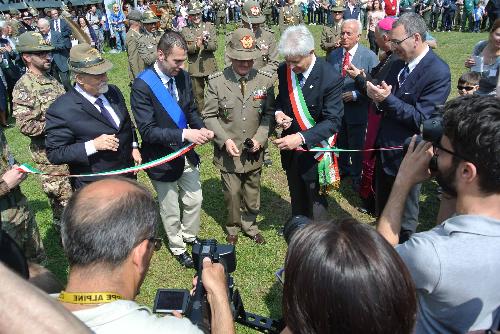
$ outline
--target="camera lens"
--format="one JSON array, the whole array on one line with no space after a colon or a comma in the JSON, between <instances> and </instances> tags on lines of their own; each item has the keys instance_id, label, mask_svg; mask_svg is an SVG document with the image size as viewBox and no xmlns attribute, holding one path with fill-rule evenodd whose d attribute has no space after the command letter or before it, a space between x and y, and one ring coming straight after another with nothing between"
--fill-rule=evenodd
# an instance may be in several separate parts
<instances>
[{"instance_id":1,"label":"camera lens","mask_svg":"<svg viewBox=\"0 0 500 334\"><path fill-rule=\"evenodd\" d=\"M245 149L252 149L254 146L254 144L251 138L247 138L247 140L246 138L243 144Z\"/></svg>"}]
</instances>

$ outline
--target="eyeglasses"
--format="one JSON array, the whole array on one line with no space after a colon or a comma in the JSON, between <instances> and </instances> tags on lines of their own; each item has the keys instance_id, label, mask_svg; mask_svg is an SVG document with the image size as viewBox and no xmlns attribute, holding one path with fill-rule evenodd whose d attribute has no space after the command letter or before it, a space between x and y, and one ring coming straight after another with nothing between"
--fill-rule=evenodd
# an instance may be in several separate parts
<instances>
[{"instance_id":1,"label":"eyeglasses","mask_svg":"<svg viewBox=\"0 0 500 334\"><path fill-rule=\"evenodd\" d=\"M154 252L155 251L159 251L161 249L162 245L162 239L160 238L152 237L147 239L148 241L153 243Z\"/></svg>"},{"instance_id":2,"label":"eyeglasses","mask_svg":"<svg viewBox=\"0 0 500 334\"><path fill-rule=\"evenodd\" d=\"M460 90L464 90L469 91L475 88L475 86L465 86L457 85L457 89Z\"/></svg>"},{"instance_id":3,"label":"eyeglasses","mask_svg":"<svg viewBox=\"0 0 500 334\"><path fill-rule=\"evenodd\" d=\"M414 34L408 36L402 40L398 41L400 40L390 40L391 43L396 45L398 46L405 41L410 38L414 36Z\"/></svg>"},{"instance_id":4,"label":"eyeglasses","mask_svg":"<svg viewBox=\"0 0 500 334\"><path fill-rule=\"evenodd\" d=\"M439 151L443 151L451 155L461 159L461 160L471 162L471 160L464 157L460 155L453 151L447 149L443 147L439 144L433 144L433 152L435 156L439 156Z\"/></svg>"}]
</instances>

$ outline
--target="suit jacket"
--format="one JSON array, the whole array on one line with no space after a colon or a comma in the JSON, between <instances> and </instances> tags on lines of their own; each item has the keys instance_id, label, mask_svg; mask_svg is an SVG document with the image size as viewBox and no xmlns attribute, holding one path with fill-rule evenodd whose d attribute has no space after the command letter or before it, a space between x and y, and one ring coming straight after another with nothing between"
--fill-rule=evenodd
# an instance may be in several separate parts
<instances>
[{"instance_id":1,"label":"suit jacket","mask_svg":"<svg viewBox=\"0 0 500 334\"><path fill-rule=\"evenodd\" d=\"M60 72L65 72L69 71L68 62L69 54L69 50L66 45L65 39L62 34L52 29L50 33L51 41L51 45L55 48L52 52L53 60Z\"/></svg>"},{"instance_id":2,"label":"suit jacket","mask_svg":"<svg viewBox=\"0 0 500 334\"><path fill-rule=\"evenodd\" d=\"M343 92L355 91L357 97L356 101L344 102L344 119L347 124L366 124L368 120L368 109L369 101L367 97L359 92L355 85L355 81L353 79L346 75L343 81ZM367 74L378 64L378 59L374 52L358 43L358 46L356 52L350 62L359 69L364 69ZM337 73L342 73L343 53L344 49L341 47L332 51L327 60L334 68Z\"/></svg>"},{"instance_id":3,"label":"suit jacket","mask_svg":"<svg viewBox=\"0 0 500 334\"><path fill-rule=\"evenodd\" d=\"M449 66L430 49L427 53L408 76L401 87L398 87L398 74L405 65L404 60L398 60L394 62L386 79L386 83L392 86L392 93L378 105L379 111L383 113L376 144L380 147L396 146L403 145L405 139L415 134L419 134L422 121L429 119L434 112L436 106L444 104L448 98L451 88L451 77ZM393 151L382 151L381 154L384 171L390 175L396 175L403 157L403 153L400 149Z\"/></svg>"},{"instance_id":4,"label":"suit jacket","mask_svg":"<svg viewBox=\"0 0 500 334\"><path fill-rule=\"evenodd\" d=\"M62 36L64 43L65 46L68 50L72 48L71 39L72 32L70 27L66 20L61 17L60 18L60 33ZM50 23L51 32L56 31L55 28L55 21L52 19Z\"/></svg>"},{"instance_id":5,"label":"suit jacket","mask_svg":"<svg viewBox=\"0 0 500 334\"><path fill-rule=\"evenodd\" d=\"M360 7L356 6L353 9L352 14L348 5L346 7L343 13L343 18L344 20L351 19L359 19L361 11Z\"/></svg>"},{"instance_id":6,"label":"suit jacket","mask_svg":"<svg viewBox=\"0 0 500 334\"><path fill-rule=\"evenodd\" d=\"M176 124L169 115L155 96L149 87L142 79L136 78L132 86L131 93L131 106L138 129L142 139L142 148L141 150L143 161L148 162L178 150L189 142L182 141L182 129L179 129ZM178 103L185 115L190 129L199 129L205 126L199 115L195 106L191 80L188 73L182 70L175 78L179 99ZM184 170L185 161L183 156L169 162L147 170L149 177L154 180L166 182L172 182L178 180L181 176ZM186 155L190 162L195 165L199 165L199 157L192 149Z\"/></svg>"},{"instance_id":7,"label":"suit jacket","mask_svg":"<svg viewBox=\"0 0 500 334\"><path fill-rule=\"evenodd\" d=\"M123 96L117 87L109 84L109 90L104 95L111 105L120 120L120 127L117 131L107 120L94 105L73 88L55 100L48 110L46 116L46 147L48 160L54 164L68 164L71 173L76 174L100 172L129 167L134 165L132 157L132 143L135 139L135 133ZM115 152L108 150L98 152L87 157L84 143L103 134L116 135L119 140L119 149ZM100 178L94 177L74 178L73 186L77 188Z\"/></svg>"},{"instance_id":8,"label":"suit jacket","mask_svg":"<svg viewBox=\"0 0 500 334\"><path fill-rule=\"evenodd\" d=\"M381 82L386 80L389 74L394 62L400 58L394 53L388 52L386 58L379 62L378 65L373 68L371 72L365 72L366 77L360 74L354 79L356 88L360 93L366 96L367 94L367 81L369 81L375 85L379 85Z\"/></svg>"},{"instance_id":9,"label":"suit jacket","mask_svg":"<svg viewBox=\"0 0 500 334\"><path fill-rule=\"evenodd\" d=\"M305 146L308 148L314 147L322 141L339 132L341 124L341 120L344 112L342 98L342 79L339 74L323 59L316 57L316 61L312 70L304 84L302 89L303 95L309 111L311 115L316 122L315 126L305 131L301 131L293 112L288 92L286 72L286 63L282 63L278 69L278 78L279 82L278 93L276 100L276 110L282 110L285 114L293 119L291 126L282 132L282 137L299 132L302 134L305 140ZM317 163L313 153L306 152L281 150L281 157L282 165L285 170L289 168L294 155L298 155L299 170L304 180L313 181L317 179Z\"/></svg>"}]
</instances>

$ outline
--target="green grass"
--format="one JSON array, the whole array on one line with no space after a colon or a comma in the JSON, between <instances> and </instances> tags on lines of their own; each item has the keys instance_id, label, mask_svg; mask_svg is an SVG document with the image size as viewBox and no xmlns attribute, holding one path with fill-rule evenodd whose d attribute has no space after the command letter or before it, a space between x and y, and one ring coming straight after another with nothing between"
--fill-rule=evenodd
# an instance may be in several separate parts
<instances>
[{"instance_id":1,"label":"green grass","mask_svg":"<svg viewBox=\"0 0 500 334\"><path fill-rule=\"evenodd\" d=\"M290 215L289 195L285 176L279 164L279 152L271 145L271 153L274 163L270 168L264 168L262 181L261 212L259 216L260 227L268 243L260 247L243 236L237 246L237 256L238 264L234 276L236 286L240 291L247 311L277 318L281 316L281 287L276 283L274 272L282 266L286 250L285 241L275 233ZM225 242L225 235L223 230L226 214L220 182L219 172L212 164L212 149L211 144L196 148L202 158L201 173L204 199L202 209L200 238L216 238L220 244ZM48 266L64 283L67 277L68 268L57 234L51 225L52 215L47 199L41 188L39 177L31 176L22 185L22 190L28 198L36 217L49 258ZM168 252L167 247L163 248L153 256L150 269L137 300L141 303L152 306L156 288L190 288L193 271L182 268ZM486 34L452 33L434 33L439 45L437 52L450 66L452 73L452 97L458 95L455 88L458 77L465 71L463 63L477 41L488 38ZM335 218L351 216L365 223L372 223L375 218L359 213L355 208L359 201L348 185L343 184L339 190L333 192L329 197L330 213ZM428 229L433 226L438 204L434 182L428 182L423 187L421 201L420 229ZM129 91L126 53L105 55L116 65L109 74L110 82L117 85L122 91L129 104ZM6 131L9 143L18 161L32 163L29 151L29 140L20 134L16 127ZM216 53L219 66L223 64L223 46L224 35L219 35L219 48ZM310 26L318 45L322 27ZM147 176L141 172L139 177L140 181L150 186ZM251 333L251 330L238 326L238 333ZM325 54L318 48L317 52L321 57ZM167 241L165 234L161 231L163 239ZM367 41L363 39L362 43L366 45Z\"/></svg>"}]
</instances>

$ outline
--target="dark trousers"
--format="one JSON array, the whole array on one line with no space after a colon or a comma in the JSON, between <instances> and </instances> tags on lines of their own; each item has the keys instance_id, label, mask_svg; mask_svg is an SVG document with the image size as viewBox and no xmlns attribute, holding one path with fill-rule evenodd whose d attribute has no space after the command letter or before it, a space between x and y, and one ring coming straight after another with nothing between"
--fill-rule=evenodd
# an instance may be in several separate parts
<instances>
[{"instance_id":1,"label":"dark trousers","mask_svg":"<svg viewBox=\"0 0 500 334\"><path fill-rule=\"evenodd\" d=\"M325 221L329 219L327 208L328 206L326 195L319 194L320 188L318 178L317 176L315 181L304 180L299 171L299 164L297 160L298 154L294 153L291 164L286 171L287 178L291 201L292 216L303 215L312 219L315 221Z\"/></svg>"},{"instance_id":2,"label":"dark trousers","mask_svg":"<svg viewBox=\"0 0 500 334\"><path fill-rule=\"evenodd\" d=\"M377 217L380 217L385 206L386 205L395 180L395 176L386 174L383 168L380 155L378 155L376 160L375 169L375 208ZM405 230L415 232L418 224L419 206L419 199L421 187L421 184L416 184L411 190L406 200L402 219L401 230Z\"/></svg>"},{"instance_id":3,"label":"dark trousers","mask_svg":"<svg viewBox=\"0 0 500 334\"><path fill-rule=\"evenodd\" d=\"M376 43L375 39L375 35L374 31L369 31L368 33L368 37L370 48L377 56L378 54L379 48L377 44Z\"/></svg>"},{"instance_id":4,"label":"dark trousers","mask_svg":"<svg viewBox=\"0 0 500 334\"><path fill-rule=\"evenodd\" d=\"M341 131L339 133L337 143L338 147L342 149L358 150L362 150L364 146L366 130L367 124L347 124L343 119ZM362 168L362 161L363 157L362 152L340 152L339 157L339 164L340 172L345 175L349 174L353 180L360 180Z\"/></svg>"},{"instance_id":5,"label":"dark trousers","mask_svg":"<svg viewBox=\"0 0 500 334\"><path fill-rule=\"evenodd\" d=\"M461 28L463 32L468 31L468 32L472 32L474 24L473 15L473 13L472 12L468 12L464 10L462 17L462 24ZM468 20L468 26L466 29L467 22Z\"/></svg>"},{"instance_id":6,"label":"dark trousers","mask_svg":"<svg viewBox=\"0 0 500 334\"><path fill-rule=\"evenodd\" d=\"M453 27L453 19L455 15L455 10L452 10L448 8L444 10L442 18L442 30L445 31L451 31Z\"/></svg>"},{"instance_id":7,"label":"dark trousers","mask_svg":"<svg viewBox=\"0 0 500 334\"><path fill-rule=\"evenodd\" d=\"M436 30L438 26L439 18L441 15L441 11L437 12L432 12L431 17L431 25L430 29L432 30Z\"/></svg>"},{"instance_id":8,"label":"dark trousers","mask_svg":"<svg viewBox=\"0 0 500 334\"><path fill-rule=\"evenodd\" d=\"M68 91L72 88L70 77L70 72L68 71L63 72L59 70L59 68L53 62L52 67L52 74L57 81L61 83L64 87L66 91Z\"/></svg>"}]
</instances>

